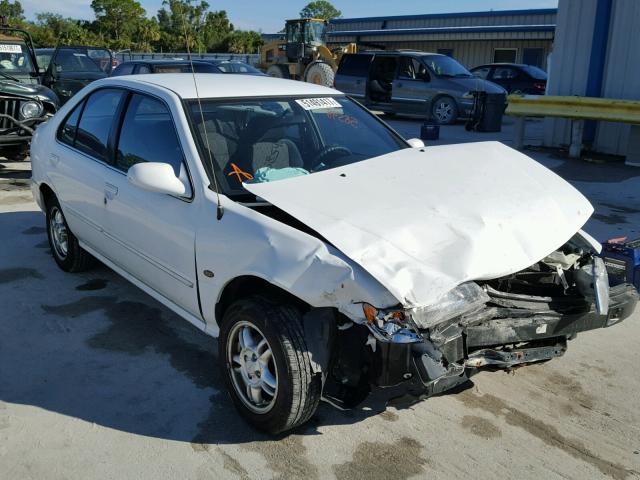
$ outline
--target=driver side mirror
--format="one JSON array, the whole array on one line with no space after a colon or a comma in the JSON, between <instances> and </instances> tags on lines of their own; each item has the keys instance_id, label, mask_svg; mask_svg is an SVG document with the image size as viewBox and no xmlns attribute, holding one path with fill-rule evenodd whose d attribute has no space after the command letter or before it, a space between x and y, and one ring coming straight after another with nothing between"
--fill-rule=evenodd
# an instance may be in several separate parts
<instances>
[{"instance_id":1,"label":"driver side mirror","mask_svg":"<svg viewBox=\"0 0 640 480\"><path fill-rule=\"evenodd\" d=\"M183 196L186 192L185 184L175 175L173 167L167 163L151 162L144 162L138 163L130 167L127 173L127 180L133 185L141 189L153 192L177 196Z\"/></svg>"}]
</instances>

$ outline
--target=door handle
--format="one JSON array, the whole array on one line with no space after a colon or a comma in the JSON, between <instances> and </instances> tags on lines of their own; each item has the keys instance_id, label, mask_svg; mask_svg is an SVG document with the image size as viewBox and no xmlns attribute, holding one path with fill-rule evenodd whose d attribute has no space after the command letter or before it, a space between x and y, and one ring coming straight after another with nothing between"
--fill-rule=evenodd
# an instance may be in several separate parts
<instances>
[{"instance_id":1,"label":"door handle","mask_svg":"<svg viewBox=\"0 0 640 480\"><path fill-rule=\"evenodd\" d=\"M104 191L105 199L105 203L109 200L113 200L118 193L118 189L116 186L109 183L105 183Z\"/></svg>"}]
</instances>

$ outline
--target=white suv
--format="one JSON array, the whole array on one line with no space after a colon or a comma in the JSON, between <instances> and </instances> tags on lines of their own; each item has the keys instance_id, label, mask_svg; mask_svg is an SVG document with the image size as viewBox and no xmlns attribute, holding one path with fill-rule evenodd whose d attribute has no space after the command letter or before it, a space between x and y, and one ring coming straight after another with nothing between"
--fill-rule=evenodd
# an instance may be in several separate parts
<instances>
[{"instance_id":1,"label":"white suv","mask_svg":"<svg viewBox=\"0 0 640 480\"><path fill-rule=\"evenodd\" d=\"M338 91L306 83L252 76L170 74L112 78L94 82L71 99L50 121L38 128L32 144L33 194L45 214L54 259L63 270L73 272L87 268L95 257L208 334L219 337L220 360L231 395L240 412L256 427L275 433L292 428L311 418L321 397L344 408L358 404L373 387L403 384L418 397L437 393L462 383L481 366L505 367L559 356L577 332L610 325L632 314L638 295L629 284L609 288L596 242L579 230L593 211L587 200L569 184L527 157L496 142L424 148L419 141L406 141L364 108Z\"/></svg>"}]
</instances>

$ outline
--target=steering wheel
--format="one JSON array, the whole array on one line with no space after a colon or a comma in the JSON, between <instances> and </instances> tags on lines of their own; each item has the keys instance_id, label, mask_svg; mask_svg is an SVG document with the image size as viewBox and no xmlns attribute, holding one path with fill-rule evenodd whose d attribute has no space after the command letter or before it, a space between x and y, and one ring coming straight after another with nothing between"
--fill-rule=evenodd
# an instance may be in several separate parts
<instances>
[{"instance_id":1,"label":"steering wheel","mask_svg":"<svg viewBox=\"0 0 640 480\"><path fill-rule=\"evenodd\" d=\"M311 169L314 171L321 170L326 168L332 163L340 157L352 155L352 151L345 147L337 145L328 145L323 148L316 156L313 162L316 165ZM328 157L333 155L334 156L329 162Z\"/></svg>"}]
</instances>

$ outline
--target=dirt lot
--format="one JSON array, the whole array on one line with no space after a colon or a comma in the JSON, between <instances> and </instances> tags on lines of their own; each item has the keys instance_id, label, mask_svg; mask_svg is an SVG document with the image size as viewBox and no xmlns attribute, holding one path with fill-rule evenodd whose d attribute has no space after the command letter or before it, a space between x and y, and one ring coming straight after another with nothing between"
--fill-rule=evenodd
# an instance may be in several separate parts
<instances>
[{"instance_id":1,"label":"dirt lot","mask_svg":"<svg viewBox=\"0 0 640 480\"><path fill-rule=\"evenodd\" d=\"M9 479L164 478L418 478L603 478L640 478L640 387L639 362L640 313L613 328L579 335L563 358L509 372L477 374L469 388L405 408L385 407L382 394L354 412L340 412L324 404L306 429L276 440L254 432L236 415L225 393L217 368L215 343L103 266L77 276L62 273L51 260L44 230L44 217L30 200L27 163L0 162L0 340L0 477ZM615 165L597 165L568 161L537 153L533 155L580 188L596 206L596 214L587 227L599 240L621 234L640 235L640 169ZM464 135L461 125L445 130L441 143L487 137ZM416 122L393 122L406 136L415 136Z\"/></svg>"}]
</instances>

